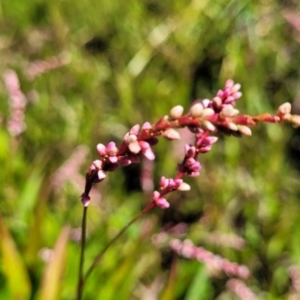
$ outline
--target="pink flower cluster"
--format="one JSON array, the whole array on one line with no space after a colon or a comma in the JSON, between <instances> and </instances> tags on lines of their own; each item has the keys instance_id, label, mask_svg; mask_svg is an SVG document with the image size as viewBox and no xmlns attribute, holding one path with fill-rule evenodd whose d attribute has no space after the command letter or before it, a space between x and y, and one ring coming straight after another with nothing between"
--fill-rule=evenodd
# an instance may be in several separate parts
<instances>
[{"instance_id":1,"label":"pink flower cluster","mask_svg":"<svg viewBox=\"0 0 300 300\"><path fill-rule=\"evenodd\" d=\"M64 53L59 54L61 55L50 57L44 60L39 60L32 62L30 62L25 70L25 73L28 78L28 79L32 80L41 75L54 69L56 69L65 65L69 63L70 60L69 57Z\"/></svg>"},{"instance_id":2,"label":"pink flower cluster","mask_svg":"<svg viewBox=\"0 0 300 300\"><path fill-rule=\"evenodd\" d=\"M295 126L300 126L300 116L290 114L291 110L291 106L288 102L280 106L275 116L264 114L253 117L246 115L239 115L239 111L235 107L236 101L243 95L240 91L240 84L235 84L233 80L227 80L223 89L218 91L215 97L211 100L207 99L200 101L196 101L191 107L187 114L183 115L184 110L182 106L178 105L174 107L170 110L169 115L165 115L152 125L146 121L141 127L138 123L132 127L129 132L125 134L123 141L118 148L114 142L109 142L106 146L102 144L97 144L97 151L102 160L95 160L92 164L86 176L86 183L85 190L81 197L84 205L88 205L89 197L89 193L93 184L102 181L106 176L107 172L116 170L120 166L126 166L132 163L139 163L141 158L144 157L152 161L156 158L152 148L158 141L157 136L162 136L170 140L176 140L181 138L176 128L186 127L194 134L195 140L193 144L186 144L184 148L184 157L181 163L177 164L177 173L173 179L161 178L160 186L160 190L152 192L152 204L164 209L169 207L169 203L165 198L166 194L172 191L179 190L189 190L188 185L184 184L182 180L182 176L189 176L194 177L199 175L201 170L201 165L198 159L198 155L209 152L218 138L210 135L218 132L236 136L251 135L251 129L248 127L255 125L259 122L288 122Z\"/></svg>"},{"instance_id":3,"label":"pink flower cluster","mask_svg":"<svg viewBox=\"0 0 300 300\"><path fill-rule=\"evenodd\" d=\"M236 279L231 279L227 281L227 287L239 297L240 299L245 300L258 300L258 299L255 295L246 285L243 281Z\"/></svg>"},{"instance_id":4,"label":"pink flower cluster","mask_svg":"<svg viewBox=\"0 0 300 300\"><path fill-rule=\"evenodd\" d=\"M175 239L170 242L171 249L179 255L188 259L195 259L199 261L204 263L210 270L215 271L222 271L226 274L230 276L237 276L244 279L248 279L251 274L249 270L246 266L235 263L228 260L207 250L202 247L198 247L193 244L190 240L186 240L183 242L177 239Z\"/></svg>"},{"instance_id":5,"label":"pink flower cluster","mask_svg":"<svg viewBox=\"0 0 300 300\"><path fill-rule=\"evenodd\" d=\"M17 73L13 70L6 70L3 75L4 82L8 92L10 99L9 106L10 104L10 114L9 118L7 122L7 129L9 133L13 136L17 136L21 134L26 128L25 119L25 110L27 103L26 97L22 92L20 88L20 84L19 79Z\"/></svg>"},{"instance_id":6,"label":"pink flower cluster","mask_svg":"<svg viewBox=\"0 0 300 300\"><path fill-rule=\"evenodd\" d=\"M168 208L170 205L166 199L163 196L173 191L177 190L182 191L186 191L190 190L190 186L186 183L184 183L182 179L171 179L173 178L168 179L162 176L159 183L160 187L160 191L154 191L152 195L152 200L155 204L157 206L163 209Z\"/></svg>"}]
</instances>

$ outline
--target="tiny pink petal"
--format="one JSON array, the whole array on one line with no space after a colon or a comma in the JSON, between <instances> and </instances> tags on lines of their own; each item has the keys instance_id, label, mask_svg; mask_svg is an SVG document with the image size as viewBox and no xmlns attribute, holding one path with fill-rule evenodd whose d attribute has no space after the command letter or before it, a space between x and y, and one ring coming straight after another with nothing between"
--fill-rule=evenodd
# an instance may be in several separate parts
<instances>
[{"instance_id":1,"label":"tiny pink petal","mask_svg":"<svg viewBox=\"0 0 300 300\"><path fill-rule=\"evenodd\" d=\"M142 150L146 150L150 148L150 146L148 142L144 141L139 141L139 144L142 149Z\"/></svg>"},{"instance_id":2,"label":"tiny pink petal","mask_svg":"<svg viewBox=\"0 0 300 300\"><path fill-rule=\"evenodd\" d=\"M166 188L168 185L169 181L170 180L166 179L163 175L160 180L159 184L162 189Z\"/></svg>"},{"instance_id":3,"label":"tiny pink petal","mask_svg":"<svg viewBox=\"0 0 300 300\"><path fill-rule=\"evenodd\" d=\"M130 133L136 135L138 135L140 130L140 126L141 125L137 124L135 125L130 129Z\"/></svg>"},{"instance_id":4,"label":"tiny pink petal","mask_svg":"<svg viewBox=\"0 0 300 300\"><path fill-rule=\"evenodd\" d=\"M118 162L118 157L116 156L111 156L108 158L111 163L113 163L113 164Z\"/></svg>"},{"instance_id":5,"label":"tiny pink petal","mask_svg":"<svg viewBox=\"0 0 300 300\"><path fill-rule=\"evenodd\" d=\"M99 155L101 156L105 156L106 154L106 147L104 145L100 143L100 144L97 145L97 150Z\"/></svg>"},{"instance_id":6,"label":"tiny pink petal","mask_svg":"<svg viewBox=\"0 0 300 300\"><path fill-rule=\"evenodd\" d=\"M155 156L151 148L148 149L144 150L142 150L142 151L145 157L150 160L154 160L155 158Z\"/></svg>"},{"instance_id":7,"label":"tiny pink petal","mask_svg":"<svg viewBox=\"0 0 300 300\"><path fill-rule=\"evenodd\" d=\"M113 156L117 154L118 152L118 148L116 146L115 142L111 142L107 145L106 150L107 154Z\"/></svg>"},{"instance_id":8,"label":"tiny pink petal","mask_svg":"<svg viewBox=\"0 0 300 300\"><path fill-rule=\"evenodd\" d=\"M145 122L142 126L141 130L142 128L142 130L145 129L151 129L152 127L150 123L149 122Z\"/></svg>"},{"instance_id":9,"label":"tiny pink petal","mask_svg":"<svg viewBox=\"0 0 300 300\"><path fill-rule=\"evenodd\" d=\"M138 141L137 141L130 143L128 146L128 147L131 152L136 154L140 152L141 151L141 147Z\"/></svg>"},{"instance_id":10,"label":"tiny pink petal","mask_svg":"<svg viewBox=\"0 0 300 300\"><path fill-rule=\"evenodd\" d=\"M232 79L228 79L225 83L225 90L227 88L231 89L234 85L234 81Z\"/></svg>"},{"instance_id":11,"label":"tiny pink petal","mask_svg":"<svg viewBox=\"0 0 300 300\"><path fill-rule=\"evenodd\" d=\"M100 160L96 160L94 161L93 162L93 166L94 164L95 168L100 169L102 168L103 162Z\"/></svg>"}]
</instances>

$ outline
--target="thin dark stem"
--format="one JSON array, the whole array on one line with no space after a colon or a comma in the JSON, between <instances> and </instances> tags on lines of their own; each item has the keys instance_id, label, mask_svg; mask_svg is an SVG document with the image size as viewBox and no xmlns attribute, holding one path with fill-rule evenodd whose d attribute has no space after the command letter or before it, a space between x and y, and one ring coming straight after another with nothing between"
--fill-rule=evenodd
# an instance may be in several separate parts
<instances>
[{"instance_id":1,"label":"thin dark stem","mask_svg":"<svg viewBox=\"0 0 300 300\"><path fill-rule=\"evenodd\" d=\"M81 231L81 252L80 256L79 273L78 277L77 294L77 300L81 300L82 298L83 291L84 285L84 278L83 271L84 259L84 255L86 240L86 223L87 211L87 207L88 206L84 207L83 212Z\"/></svg>"},{"instance_id":2,"label":"thin dark stem","mask_svg":"<svg viewBox=\"0 0 300 300\"><path fill-rule=\"evenodd\" d=\"M85 276L84 276L82 284L84 284L84 283L98 264L99 264L102 258L111 245L130 227L133 223L143 215L151 210L155 207L155 203L151 203L146 207L128 223L124 226L120 232L111 240L110 241L106 246L95 258L92 264L88 270Z\"/></svg>"}]
</instances>

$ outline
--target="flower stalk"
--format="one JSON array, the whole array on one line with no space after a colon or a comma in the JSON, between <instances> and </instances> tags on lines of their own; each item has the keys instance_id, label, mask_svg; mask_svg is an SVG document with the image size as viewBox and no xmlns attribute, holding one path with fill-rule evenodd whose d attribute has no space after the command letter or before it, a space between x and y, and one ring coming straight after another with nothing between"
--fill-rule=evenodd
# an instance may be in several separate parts
<instances>
[{"instance_id":1,"label":"flower stalk","mask_svg":"<svg viewBox=\"0 0 300 300\"><path fill-rule=\"evenodd\" d=\"M93 161L86 175L85 188L81 198L84 209L82 223L82 231L81 250L77 296L77 300L81 300L84 284L94 269L101 261L103 256L109 248L127 229L131 225L143 215L157 206L162 209L167 209L170 205L166 198L167 194L174 191L188 191L191 187L183 181L183 176L195 177L199 175L201 170L201 165L198 159L200 154L208 153L219 138L215 134L231 135L236 137L251 136L252 132L250 128L260 122L277 123L289 123L294 127L300 127L300 116L291 114L291 105L287 103L282 104L274 115L266 113L255 116L243 115L235 108L236 101L243 95L240 91L241 85L231 80L227 80L223 89L218 91L213 99L205 99L201 101L195 101L188 112L184 115L184 108L179 105L172 108L168 115L162 116L154 125L146 122L141 126L136 123L125 136L119 147L112 141L106 145L98 144L97 149L100 159ZM180 139L180 134L176 129L186 127L194 134L195 139L193 144L186 144L184 148L184 156L181 162L177 166L177 172L173 179L162 176L159 183L159 189L152 191L151 202L117 234L95 258L85 275L83 273L85 243L86 237L86 218L87 210L90 200L89 194L93 185L102 181L106 178L108 172L114 171L121 166L127 166L133 163L139 163L142 157L152 161L155 157L152 147L159 142L157 137L161 136L169 140L175 140Z\"/></svg>"}]
</instances>

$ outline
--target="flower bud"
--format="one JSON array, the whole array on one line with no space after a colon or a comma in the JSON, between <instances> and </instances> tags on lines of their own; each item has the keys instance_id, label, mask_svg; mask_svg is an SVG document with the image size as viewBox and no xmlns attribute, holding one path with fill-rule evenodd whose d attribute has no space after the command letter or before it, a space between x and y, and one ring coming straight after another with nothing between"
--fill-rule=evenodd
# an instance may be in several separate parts
<instances>
[{"instance_id":1,"label":"flower bud","mask_svg":"<svg viewBox=\"0 0 300 300\"><path fill-rule=\"evenodd\" d=\"M202 123L202 124L207 130L211 131L215 131L216 129L216 128L210 121L204 120Z\"/></svg>"},{"instance_id":2,"label":"flower bud","mask_svg":"<svg viewBox=\"0 0 300 300\"><path fill-rule=\"evenodd\" d=\"M225 105L220 113L222 115L220 116L226 117L230 117L235 116L239 114L239 112L236 108L235 110L234 108L230 103L229 105Z\"/></svg>"},{"instance_id":3,"label":"flower bud","mask_svg":"<svg viewBox=\"0 0 300 300\"><path fill-rule=\"evenodd\" d=\"M162 132L162 136L170 140L178 140L180 139L180 135L176 130L172 128L170 128L166 129L166 130Z\"/></svg>"},{"instance_id":4,"label":"flower bud","mask_svg":"<svg viewBox=\"0 0 300 300\"><path fill-rule=\"evenodd\" d=\"M231 89L231 92L234 93L238 92L240 90L241 86L241 84L237 83L236 85L235 83Z\"/></svg>"},{"instance_id":5,"label":"flower bud","mask_svg":"<svg viewBox=\"0 0 300 300\"><path fill-rule=\"evenodd\" d=\"M219 107L222 105L222 99L219 97L215 97L212 99L216 106Z\"/></svg>"},{"instance_id":6,"label":"flower bud","mask_svg":"<svg viewBox=\"0 0 300 300\"><path fill-rule=\"evenodd\" d=\"M199 117L202 115L203 109L203 105L201 103L197 103L193 105L192 105L190 109L190 112L191 116L197 118L195 117Z\"/></svg>"},{"instance_id":7,"label":"flower bud","mask_svg":"<svg viewBox=\"0 0 300 300\"><path fill-rule=\"evenodd\" d=\"M215 111L211 108L205 108L202 113L202 117L205 117L210 116L215 114Z\"/></svg>"},{"instance_id":8,"label":"flower bud","mask_svg":"<svg viewBox=\"0 0 300 300\"><path fill-rule=\"evenodd\" d=\"M136 154L140 152L141 148L141 147L138 141L137 141L130 143L128 146L128 147L131 152Z\"/></svg>"},{"instance_id":9,"label":"flower bud","mask_svg":"<svg viewBox=\"0 0 300 300\"><path fill-rule=\"evenodd\" d=\"M181 105L178 105L174 107L170 110L169 114L172 119L176 119L182 116L184 109Z\"/></svg>"},{"instance_id":10,"label":"flower bud","mask_svg":"<svg viewBox=\"0 0 300 300\"><path fill-rule=\"evenodd\" d=\"M204 99L202 102L202 103L205 109L206 108L207 108L211 102L212 101L208 99Z\"/></svg>"},{"instance_id":11,"label":"flower bud","mask_svg":"<svg viewBox=\"0 0 300 300\"><path fill-rule=\"evenodd\" d=\"M106 154L106 149L105 145L101 144L100 142L97 146L97 151L100 156L105 156Z\"/></svg>"},{"instance_id":12,"label":"flower bud","mask_svg":"<svg viewBox=\"0 0 300 300\"><path fill-rule=\"evenodd\" d=\"M248 127L244 125L238 125L238 129L240 133L241 132L243 135L250 136L252 135L251 129Z\"/></svg>"},{"instance_id":13,"label":"flower bud","mask_svg":"<svg viewBox=\"0 0 300 300\"><path fill-rule=\"evenodd\" d=\"M182 182L177 189L180 191L189 191L191 189L190 185L184 182Z\"/></svg>"},{"instance_id":14,"label":"flower bud","mask_svg":"<svg viewBox=\"0 0 300 300\"><path fill-rule=\"evenodd\" d=\"M279 106L278 110L277 111L277 115L285 115L290 114L291 110L291 108L292 108L290 103L287 102Z\"/></svg>"},{"instance_id":15,"label":"flower bud","mask_svg":"<svg viewBox=\"0 0 300 300\"><path fill-rule=\"evenodd\" d=\"M294 128L296 128L300 126L300 116L298 115L291 115L291 116L288 121L291 123Z\"/></svg>"},{"instance_id":16,"label":"flower bud","mask_svg":"<svg viewBox=\"0 0 300 300\"><path fill-rule=\"evenodd\" d=\"M238 131L238 127L235 123L231 122L228 123L228 127L230 130L237 131Z\"/></svg>"},{"instance_id":17,"label":"flower bud","mask_svg":"<svg viewBox=\"0 0 300 300\"><path fill-rule=\"evenodd\" d=\"M149 122L145 122L142 126L141 130L142 128L142 130L147 129L151 129L152 127L152 126Z\"/></svg>"},{"instance_id":18,"label":"flower bud","mask_svg":"<svg viewBox=\"0 0 300 300\"><path fill-rule=\"evenodd\" d=\"M229 88L229 89L233 87L234 85L234 81L232 79L228 79L225 83L225 89Z\"/></svg>"},{"instance_id":19,"label":"flower bud","mask_svg":"<svg viewBox=\"0 0 300 300\"><path fill-rule=\"evenodd\" d=\"M127 144L133 143L133 142L137 141L137 136L134 134L127 133L124 137L124 142Z\"/></svg>"}]
</instances>

